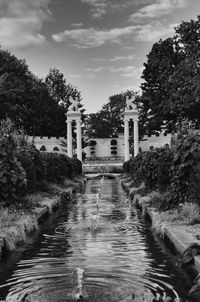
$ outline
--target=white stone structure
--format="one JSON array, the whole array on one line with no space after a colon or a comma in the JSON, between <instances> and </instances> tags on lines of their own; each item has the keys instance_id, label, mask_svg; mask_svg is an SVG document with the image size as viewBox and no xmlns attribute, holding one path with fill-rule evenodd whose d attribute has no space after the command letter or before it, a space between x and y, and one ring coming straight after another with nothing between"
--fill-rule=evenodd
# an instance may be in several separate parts
<instances>
[{"instance_id":1,"label":"white stone structure","mask_svg":"<svg viewBox=\"0 0 200 302\"><path fill-rule=\"evenodd\" d=\"M124 133L119 133L118 137L114 139L117 141L116 147L117 153L115 156L111 154L111 144L112 138L102 138L90 139L96 141L95 150L95 158L103 158L115 160L115 158L123 160L125 155L124 148ZM55 152L62 153L66 154L63 147L61 146L63 141L66 141L66 137L43 137L35 136L34 138L30 136L27 140L31 143L34 143L37 149L39 150L43 147L45 147L46 152ZM171 134L164 135L163 133L160 133L159 136L153 135L149 136L145 135L139 142L139 147L142 151L146 151L153 147L155 148L164 146L166 144L170 144ZM84 148L85 153L86 151L87 158L91 158L91 147L89 146ZM57 149L58 151L54 150Z\"/></svg>"},{"instance_id":2,"label":"white stone structure","mask_svg":"<svg viewBox=\"0 0 200 302\"><path fill-rule=\"evenodd\" d=\"M71 157L73 156L72 143L72 122L73 120L76 121L76 134L77 152L77 157L81 162L82 160L82 145L81 126L81 112L77 111L68 111L66 114L67 119L66 124L67 122L67 146L68 156Z\"/></svg>"},{"instance_id":3,"label":"white stone structure","mask_svg":"<svg viewBox=\"0 0 200 302\"><path fill-rule=\"evenodd\" d=\"M129 121L132 120L133 120L134 126L134 156L136 156L138 154L139 150L139 141L138 122L138 111L135 104L133 103L135 99L134 95L132 98L130 98L126 97L126 107L124 113L124 136L125 154L125 161L129 160L130 158L130 154L129 147L130 149L129 142Z\"/></svg>"},{"instance_id":4,"label":"white stone structure","mask_svg":"<svg viewBox=\"0 0 200 302\"><path fill-rule=\"evenodd\" d=\"M72 137L72 121L75 120L76 122L76 133L77 153L77 157L81 162L82 160L82 144L81 125L81 113L78 108L79 102L79 100L77 96L74 100L74 98L70 96L69 99L69 100L71 104L68 108L68 112L66 113L67 121L67 144L68 156L71 157L73 156L72 143L73 138Z\"/></svg>"}]
</instances>

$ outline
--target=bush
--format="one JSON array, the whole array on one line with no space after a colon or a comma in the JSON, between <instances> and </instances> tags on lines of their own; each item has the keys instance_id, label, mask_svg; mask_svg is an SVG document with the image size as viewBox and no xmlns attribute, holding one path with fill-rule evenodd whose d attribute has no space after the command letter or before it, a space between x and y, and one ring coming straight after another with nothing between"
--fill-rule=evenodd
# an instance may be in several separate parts
<instances>
[{"instance_id":1,"label":"bush","mask_svg":"<svg viewBox=\"0 0 200 302\"><path fill-rule=\"evenodd\" d=\"M200 179L200 131L195 131L191 131L186 134L180 135L177 138L173 147L174 156L172 164L172 179L171 183L172 189L172 198L171 202L175 205L185 202L200 202L200 191L199 187Z\"/></svg>"},{"instance_id":2,"label":"bush","mask_svg":"<svg viewBox=\"0 0 200 302\"><path fill-rule=\"evenodd\" d=\"M45 178L45 172L44 165L42 159L41 152L37 150L35 146L30 144L25 145L27 146L17 147L15 153L15 154L18 160L21 162L22 166L26 172L27 178L27 187L30 192L34 191L41 188L43 186Z\"/></svg>"},{"instance_id":3,"label":"bush","mask_svg":"<svg viewBox=\"0 0 200 302\"><path fill-rule=\"evenodd\" d=\"M63 182L65 178L71 178L76 175L82 173L82 164L79 160L74 158L70 158L67 156L63 154L53 153L42 153L43 165L44 163L45 169L45 178L47 181L56 182Z\"/></svg>"},{"instance_id":4,"label":"bush","mask_svg":"<svg viewBox=\"0 0 200 302\"><path fill-rule=\"evenodd\" d=\"M129 174L130 172L130 160L129 160L123 163L123 170L124 172Z\"/></svg>"},{"instance_id":5,"label":"bush","mask_svg":"<svg viewBox=\"0 0 200 302\"><path fill-rule=\"evenodd\" d=\"M9 138L3 138L1 139L0 140L0 196L1 200L6 201L8 204L17 201L19 201L21 197L25 196L26 192L26 174L24 170L21 165L14 156L13 152L12 147L8 139Z\"/></svg>"},{"instance_id":6,"label":"bush","mask_svg":"<svg viewBox=\"0 0 200 302\"><path fill-rule=\"evenodd\" d=\"M138 153L138 155L129 161L124 163L124 170L126 173L130 173L135 185L139 185L144 182L148 190L156 190L158 189L162 191L166 190L170 184L170 171L172 159L172 153L169 147L165 147L161 148L157 148L151 151L145 151Z\"/></svg>"},{"instance_id":7,"label":"bush","mask_svg":"<svg viewBox=\"0 0 200 302\"><path fill-rule=\"evenodd\" d=\"M76 158L75 158L70 159L72 160L72 170L73 176L76 176L82 174L82 165L81 161Z\"/></svg>"}]
</instances>

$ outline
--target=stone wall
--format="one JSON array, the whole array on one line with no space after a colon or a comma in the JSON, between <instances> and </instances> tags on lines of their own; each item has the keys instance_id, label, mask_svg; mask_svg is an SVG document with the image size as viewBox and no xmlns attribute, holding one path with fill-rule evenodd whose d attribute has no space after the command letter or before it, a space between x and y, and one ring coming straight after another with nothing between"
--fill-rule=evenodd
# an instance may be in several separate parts
<instances>
[{"instance_id":1,"label":"stone wall","mask_svg":"<svg viewBox=\"0 0 200 302\"><path fill-rule=\"evenodd\" d=\"M30 136L28 139L28 141L34 143L37 149L40 150L41 150L41 147L44 146L47 152L55 152L64 153L63 149L64 148L60 146L61 142L62 141L66 141L66 138L64 137L58 137L60 138L52 137L41 137L37 136L33 138L33 137ZM59 149L56 151L54 151L55 149L56 146Z\"/></svg>"},{"instance_id":2,"label":"stone wall","mask_svg":"<svg viewBox=\"0 0 200 302\"><path fill-rule=\"evenodd\" d=\"M91 140L96 141L96 145L92 148L89 146L84 149L88 158L96 157L101 158L111 159L119 158L124 158L124 138L123 134L119 134L119 137L114 139L117 141L117 145L111 145L112 138L103 138L93 139ZM29 137L29 141L34 143L37 149L40 150L44 145L47 152L54 152L65 153L61 145L61 141L66 141L66 137L58 137L60 138L52 137L40 137ZM166 144L170 144L171 134L169 134L166 136L163 134L158 135L160 136L152 135L151 137L145 136L139 143L139 147L144 151L149 150L149 148L153 146L154 148L163 146ZM117 154L111 154L112 147L116 146ZM92 155L92 150L94 152ZM58 148L58 150L55 149Z\"/></svg>"}]
</instances>

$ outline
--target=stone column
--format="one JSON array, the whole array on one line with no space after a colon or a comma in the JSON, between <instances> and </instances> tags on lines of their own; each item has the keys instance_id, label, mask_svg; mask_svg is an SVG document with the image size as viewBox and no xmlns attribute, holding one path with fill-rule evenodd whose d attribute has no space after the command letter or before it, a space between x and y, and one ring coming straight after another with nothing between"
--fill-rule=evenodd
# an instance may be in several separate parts
<instances>
[{"instance_id":1,"label":"stone column","mask_svg":"<svg viewBox=\"0 0 200 302\"><path fill-rule=\"evenodd\" d=\"M76 120L77 134L77 157L81 162L82 160L82 144L81 129L81 120Z\"/></svg>"},{"instance_id":2,"label":"stone column","mask_svg":"<svg viewBox=\"0 0 200 302\"><path fill-rule=\"evenodd\" d=\"M137 155L139 151L139 140L138 125L138 119L135 119L134 122L134 157L137 156Z\"/></svg>"},{"instance_id":3,"label":"stone column","mask_svg":"<svg viewBox=\"0 0 200 302\"><path fill-rule=\"evenodd\" d=\"M71 120L67 120L67 152L69 157L72 157L72 122Z\"/></svg>"},{"instance_id":4,"label":"stone column","mask_svg":"<svg viewBox=\"0 0 200 302\"><path fill-rule=\"evenodd\" d=\"M126 117L124 120L124 136L125 152L125 161L128 161L130 158L129 143L129 121Z\"/></svg>"}]
</instances>

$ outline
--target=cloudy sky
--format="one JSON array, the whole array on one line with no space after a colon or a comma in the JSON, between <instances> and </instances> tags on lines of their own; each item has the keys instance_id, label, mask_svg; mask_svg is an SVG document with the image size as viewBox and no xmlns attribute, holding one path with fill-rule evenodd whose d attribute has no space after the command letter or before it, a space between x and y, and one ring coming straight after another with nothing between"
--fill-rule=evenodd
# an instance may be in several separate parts
<instances>
[{"instance_id":1,"label":"cloudy sky","mask_svg":"<svg viewBox=\"0 0 200 302\"><path fill-rule=\"evenodd\" d=\"M109 96L129 89L138 90L141 82L140 78L146 57L153 44L161 38L166 38L174 35L174 27L184 21L195 19L200 12L200 0L194 0L0 0L0 45L8 50L19 58L25 58L32 72L41 77L45 77L51 67L57 67L65 76L68 82L74 85L81 91L84 107L87 113L96 112L108 101Z\"/></svg>"}]
</instances>

